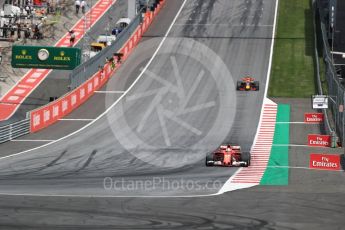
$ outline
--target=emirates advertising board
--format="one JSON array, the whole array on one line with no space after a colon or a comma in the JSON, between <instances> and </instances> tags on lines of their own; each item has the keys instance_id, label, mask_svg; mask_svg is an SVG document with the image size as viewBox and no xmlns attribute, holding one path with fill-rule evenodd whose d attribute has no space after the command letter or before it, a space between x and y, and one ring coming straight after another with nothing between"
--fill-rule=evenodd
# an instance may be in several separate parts
<instances>
[{"instance_id":1,"label":"emirates advertising board","mask_svg":"<svg viewBox=\"0 0 345 230\"><path fill-rule=\"evenodd\" d=\"M308 146L321 147L330 147L331 145L331 136L329 135L323 135L313 134L309 134L308 137Z\"/></svg>"},{"instance_id":2,"label":"emirates advertising board","mask_svg":"<svg viewBox=\"0 0 345 230\"><path fill-rule=\"evenodd\" d=\"M316 169L333 170L338 171L336 170L340 170L340 155L332 154L323 154L311 153L310 155L310 159L309 168Z\"/></svg>"},{"instance_id":3,"label":"emirates advertising board","mask_svg":"<svg viewBox=\"0 0 345 230\"><path fill-rule=\"evenodd\" d=\"M304 118L304 122L307 123L322 123L324 120L324 114L322 113L305 113Z\"/></svg>"}]
</instances>

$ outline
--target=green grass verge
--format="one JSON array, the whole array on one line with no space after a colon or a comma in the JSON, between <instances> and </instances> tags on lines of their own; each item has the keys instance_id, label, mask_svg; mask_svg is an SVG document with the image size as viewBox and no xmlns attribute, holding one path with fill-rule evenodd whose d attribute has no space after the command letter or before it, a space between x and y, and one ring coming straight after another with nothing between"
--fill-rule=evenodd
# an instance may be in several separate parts
<instances>
[{"instance_id":1,"label":"green grass verge","mask_svg":"<svg viewBox=\"0 0 345 230\"><path fill-rule=\"evenodd\" d=\"M313 59L314 49L312 11L310 3L310 0L279 0L278 21L275 41L272 66L268 95L270 97L289 97L302 98L309 97L316 92L316 88L314 74L314 64Z\"/></svg>"},{"instance_id":2,"label":"green grass verge","mask_svg":"<svg viewBox=\"0 0 345 230\"><path fill-rule=\"evenodd\" d=\"M289 123L276 123L275 128L275 132L273 142L273 144L278 145L286 145L284 146L272 146L270 157L268 164L268 168L266 169L264 174L261 180L260 185L288 185L289 168L285 167L281 168L275 166L289 166L289 152L288 148L289 140ZM290 105L278 104L277 122L290 122Z\"/></svg>"}]
</instances>

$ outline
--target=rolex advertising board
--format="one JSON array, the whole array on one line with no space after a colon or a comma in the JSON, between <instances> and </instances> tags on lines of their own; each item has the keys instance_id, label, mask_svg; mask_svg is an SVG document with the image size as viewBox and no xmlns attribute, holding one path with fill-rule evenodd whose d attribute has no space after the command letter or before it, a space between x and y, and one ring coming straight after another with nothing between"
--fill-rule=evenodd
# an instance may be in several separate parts
<instances>
[{"instance_id":1,"label":"rolex advertising board","mask_svg":"<svg viewBox=\"0 0 345 230\"><path fill-rule=\"evenodd\" d=\"M47 69L51 69L72 70L80 64L81 56L81 52L79 48L61 47L54 47L32 46L12 46L12 59L11 64L13 68L28 68Z\"/></svg>"}]
</instances>

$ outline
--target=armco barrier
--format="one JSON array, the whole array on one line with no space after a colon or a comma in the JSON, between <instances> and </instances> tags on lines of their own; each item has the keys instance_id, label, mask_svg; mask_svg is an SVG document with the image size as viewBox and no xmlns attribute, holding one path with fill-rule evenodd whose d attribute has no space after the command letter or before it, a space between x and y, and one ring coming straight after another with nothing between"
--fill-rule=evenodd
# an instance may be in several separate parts
<instances>
[{"instance_id":1,"label":"armco barrier","mask_svg":"<svg viewBox=\"0 0 345 230\"><path fill-rule=\"evenodd\" d=\"M5 143L3 142L9 141L16 138L30 133L30 120L28 119L26 119L21 121L15 122L15 123L0 127L0 143Z\"/></svg>"},{"instance_id":2,"label":"armco barrier","mask_svg":"<svg viewBox=\"0 0 345 230\"><path fill-rule=\"evenodd\" d=\"M30 112L30 119L31 133L36 132L49 126L70 113L75 109L85 102L87 99L93 95L95 91L102 87L112 75L121 65L117 65L113 70L110 63L106 63L103 68L103 70L100 70L96 73L89 79L81 85L72 91L57 100L37 109ZM145 13L144 21L138 27L135 31L130 38L119 51L124 54L122 61L125 61L135 46L136 46L147 29L152 22L154 17L160 10L165 1L166 0L162 0L157 6L154 12L149 11ZM114 60L117 59L113 56Z\"/></svg>"}]
</instances>

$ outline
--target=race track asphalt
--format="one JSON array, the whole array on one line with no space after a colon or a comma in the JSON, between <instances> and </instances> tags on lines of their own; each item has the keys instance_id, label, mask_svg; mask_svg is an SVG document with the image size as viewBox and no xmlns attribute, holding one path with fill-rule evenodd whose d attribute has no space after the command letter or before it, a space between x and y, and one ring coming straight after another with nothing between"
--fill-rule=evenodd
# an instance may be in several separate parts
<instances>
[{"instance_id":1,"label":"race track asphalt","mask_svg":"<svg viewBox=\"0 0 345 230\"><path fill-rule=\"evenodd\" d=\"M53 230L62 229L66 230L79 229L93 230L98 229L106 230L115 229L127 229L131 230L142 229L177 229L181 230L190 229L259 229L267 230L280 229L284 230L305 229L343 229L344 224L343 215L344 206L338 203L343 197L342 193L306 193L302 191L296 192L270 191L266 188L262 190L252 188L244 191L239 190L219 196L196 198L102 198L52 197L24 197L4 196L0 197L1 207L0 223L3 229Z\"/></svg>"},{"instance_id":2,"label":"race track asphalt","mask_svg":"<svg viewBox=\"0 0 345 230\"><path fill-rule=\"evenodd\" d=\"M256 132L263 97L269 57L275 5L274 1L224 1L187 1L163 43L162 38L179 10L183 1L173 1L169 2L141 43L130 57L102 91L129 91L113 106L114 100L122 93L109 93L92 104L88 103L80 108L85 113L76 112L70 115L75 118L93 118L94 109L103 103L109 111L103 116L78 133L55 143L14 157L3 159L0 163L0 175L3 193L79 195L153 196L182 195L206 195L216 193L237 168L205 168L205 155L223 143L241 145L244 151L249 151ZM80 127L89 121L65 121L56 124L54 129L26 137L48 140L54 140L59 130L63 131L73 126ZM260 81L261 90L257 92L235 92L236 81L246 75L252 76ZM158 46L162 46L147 66L151 54ZM141 181L154 184L148 189L142 188ZM1 151L5 156L7 149L12 149L10 144L6 148ZM116 184L121 184L120 188L108 188ZM27 143L13 142L13 146ZM127 187L134 183L140 187ZM142 68L146 68L144 74L140 74ZM177 189L171 184L178 184Z\"/></svg>"},{"instance_id":3,"label":"race track asphalt","mask_svg":"<svg viewBox=\"0 0 345 230\"><path fill-rule=\"evenodd\" d=\"M340 180L329 183L332 173L308 172L307 183L302 180L287 186L262 186L232 192L217 196L192 197L215 193L224 182L235 172L235 168L205 168L204 155L220 143L240 144L247 151L251 146L258 122L267 72L275 4L273 0L249 0L243 1L213 0L188 0L163 44L150 65L145 67L161 42L183 1L167 1L165 7L132 55L102 90L109 93L100 93L68 117L93 119L107 108L108 113L92 123L88 121L62 121L39 133L24 138L29 139L56 139L88 123L91 124L77 134L44 147L9 158L0 160L1 195L0 200L0 224L5 229L235 229L342 229L344 225L343 215L344 203L342 189L335 189ZM233 91L237 80L244 75L251 75L260 80L261 91L257 92L240 93ZM8 155L14 146L19 149L28 143L16 142L0 146L2 155ZM292 170L295 181L304 169L296 168ZM111 105L123 95L109 91L128 91L116 105ZM181 198L153 196L191 196ZM293 155L297 157L300 151L294 150ZM300 166L293 159L293 166ZM145 74L139 74L144 68Z\"/></svg>"}]
</instances>

